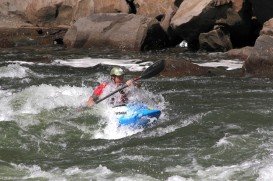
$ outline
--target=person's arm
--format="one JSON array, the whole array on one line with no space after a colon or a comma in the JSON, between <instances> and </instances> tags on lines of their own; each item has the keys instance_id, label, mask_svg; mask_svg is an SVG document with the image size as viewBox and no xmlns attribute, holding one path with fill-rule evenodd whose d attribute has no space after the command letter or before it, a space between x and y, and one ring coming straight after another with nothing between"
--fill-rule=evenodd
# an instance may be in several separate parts
<instances>
[{"instance_id":1,"label":"person's arm","mask_svg":"<svg viewBox=\"0 0 273 181\"><path fill-rule=\"evenodd\" d=\"M98 96L97 96L93 94L93 95L89 97L88 101L86 102L86 106L89 107L91 107L95 105L95 101L98 100Z\"/></svg>"},{"instance_id":2,"label":"person's arm","mask_svg":"<svg viewBox=\"0 0 273 181\"><path fill-rule=\"evenodd\" d=\"M98 97L102 94L103 90L107 85L107 83L103 83L101 84L94 89L92 96L91 95L86 103L86 106L89 107L91 107L96 104L96 101L100 98Z\"/></svg>"}]
</instances>

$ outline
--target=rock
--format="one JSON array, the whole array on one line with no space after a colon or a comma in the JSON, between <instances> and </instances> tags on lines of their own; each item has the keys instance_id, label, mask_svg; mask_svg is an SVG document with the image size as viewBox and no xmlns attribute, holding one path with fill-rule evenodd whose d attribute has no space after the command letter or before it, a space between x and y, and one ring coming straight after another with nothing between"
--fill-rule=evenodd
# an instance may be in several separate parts
<instances>
[{"instance_id":1,"label":"rock","mask_svg":"<svg viewBox=\"0 0 273 181\"><path fill-rule=\"evenodd\" d=\"M246 46L248 47L244 47L239 49L234 49L230 50L227 52L227 56L233 58L237 58L244 61L247 60L248 56L249 57L253 50L253 47L252 47Z\"/></svg>"},{"instance_id":2,"label":"rock","mask_svg":"<svg viewBox=\"0 0 273 181\"><path fill-rule=\"evenodd\" d=\"M127 4L126 0L93 0L94 4L94 13L129 13L130 9L129 5Z\"/></svg>"},{"instance_id":3,"label":"rock","mask_svg":"<svg viewBox=\"0 0 273 181\"><path fill-rule=\"evenodd\" d=\"M260 32L261 35L268 35L273 36L273 18L265 22L261 31Z\"/></svg>"},{"instance_id":4,"label":"rock","mask_svg":"<svg viewBox=\"0 0 273 181\"><path fill-rule=\"evenodd\" d=\"M261 35L256 41L255 45L250 55L247 60L246 60L244 65L246 73L249 74L259 77L273 77L273 36L265 35Z\"/></svg>"},{"instance_id":5,"label":"rock","mask_svg":"<svg viewBox=\"0 0 273 181\"><path fill-rule=\"evenodd\" d=\"M62 4L66 0L54 0L50 1L40 0L31 0L26 9L26 15L29 21L33 24L37 26L43 27L44 26L55 26L57 25L56 20L57 19L59 14L59 10ZM70 20L71 22L72 18L72 12L70 12L67 18L68 19L66 22Z\"/></svg>"},{"instance_id":6,"label":"rock","mask_svg":"<svg viewBox=\"0 0 273 181\"><path fill-rule=\"evenodd\" d=\"M177 7L179 7L184 0L174 0L174 5Z\"/></svg>"},{"instance_id":7,"label":"rock","mask_svg":"<svg viewBox=\"0 0 273 181\"><path fill-rule=\"evenodd\" d=\"M212 31L214 26L217 25L224 27L225 31L229 32L231 41L233 47L241 47L249 45L254 45L254 39L258 38L253 30L251 15L251 6L248 1L240 0L205 0L201 1L195 0L184 0L180 6L177 12L172 19L171 24L172 27L178 36L187 41L191 49L199 49L199 35L202 33L206 33Z\"/></svg>"},{"instance_id":8,"label":"rock","mask_svg":"<svg viewBox=\"0 0 273 181\"><path fill-rule=\"evenodd\" d=\"M162 76L174 77L183 76L201 76L208 75L210 74L209 70L210 69L206 67L202 67L192 63L192 62L185 60L181 60L167 59L165 62L165 68L161 73Z\"/></svg>"},{"instance_id":9,"label":"rock","mask_svg":"<svg viewBox=\"0 0 273 181\"><path fill-rule=\"evenodd\" d=\"M68 29L62 28L47 28L27 27L21 27L19 28L0 28L0 46L1 48L5 48L17 46L31 46L52 45L57 44L61 42L62 42L62 38L67 30Z\"/></svg>"},{"instance_id":10,"label":"rock","mask_svg":"<svg viewBox=\"0 0 273 181\"><path fill-rule=\"evenodd\" d=\"M214 0L214 6L220 6L225 5L231 3L231 0Z\"/></svg>"},{"instance_id":11,"label":"rock","mask_svg":"<svg viewBox=\"0 0 273 181\"><path fill-rule=\"evenodd\" d=\"M25 17L25 14L26 8L28 5L32 0L1 0L0 3L0 14L7 16L8 15L17 15L21 17Z\"/></svg>"},{"instance_id":12,"label":"rock","mask_svg":"<svg viewBox=\"0 0 273 181\"><path fill-rule=\"evenodd\" d=\"M118 49L137 50L137 51L142 50L159 49L165 47L168 40L166 34L159 24L157 20L150 18L138 15L130 14L106 13L108 14L103 13L99 14L94 14L88 17L82 18L80 19L69 29L64 38L64 42L67 47L85 48L94 47L106 47Z\"/></svg>"},{"instance_id":13,"label":"rock","mask_svg":"<svg viewBox=\"0 0 273 181\"><path fill-rule=\"evenodd\" d=\"M0 28L12 28L29 27L33 27L33 25L29 23L28 24L25 20L18 16L14 15L4 16L5 15L0 15Z\"/></svg>"},{"instance_id":14,"label":"rock","mask_svg":"<svg viewBox=\"0 0 273 181\"><path fill-rule=\"evenodd\" d=\"M56 18L57 25L58 24L72 25L77 19L88 16L95 13L129 13L130 8L128 4L127 4L125 0L102 0L104 1L98 0L64 0L64 1L61 5L58 10L58 15Z\"/></svg>"},{"instance_id":15,"label":"rock","mask_svg":"<svg viewBox=\"0 0 273 181\"><path fill-rule=\"evenodd\" d=\"M150 1L144 0L134 0L134 3L136 7L136 11L138 15L141 15L150 17L155 18L157 17L166 15L167 10L168 12L169 7L175 6L173 0L148 0Z\"/></svg>"},{"instance_id":16,"label":"rock","mask_svg":"<svg viewBox=\"0 0 273 181\"><path fill-rule=\"evenodd\" d=\"M178 10L172 19L171 24L172 27L176 33L178 35L184 40L186 40L189 44L189 48L194 48L194 49L198 47L198 40L199 34L210 31L214 26L216 20L226 16L226 12L229 7L228 5L220 6L216 8L213 0L184 0L180 6Z\"/></svg>"},{"instance_id":17,"label":"rock","mask_svg":"<svg viewBox=\"0 0 273 181\"><path fill-rule=\"evenodd\" d=\"M80 18L88 16L92 14L93 12L94 14L94 2L91 0L79 0L76 7L74 7L74 10L73 21L71 25L77 20Z\"/></svg>"},{"instance_id":18,"label":"rock","mask_svg":"<svg viewBox=\"0 0 273 181\"><path fill-rule=\"evenodd\" d=\"M230 40L230 36L228 32L221 30L223 29L218 28L207 33L201 33L199 37L200 49L206 50L209 51L227 51L231 49L232 49L232 44Z\"/></svg>"},{"instance_id":19,"label":"rock","mask_svg":"<svg viewBox=\"0 0 273 181\"><path fill-rule=\"evenodd\" d=\"M252 4L253 16L256 16L259 22L262 24L272 18L273 18L273 1L269 0L258 0L260 1L254 0L250 0L250 1Z\"/></svg>"}]
</instances>

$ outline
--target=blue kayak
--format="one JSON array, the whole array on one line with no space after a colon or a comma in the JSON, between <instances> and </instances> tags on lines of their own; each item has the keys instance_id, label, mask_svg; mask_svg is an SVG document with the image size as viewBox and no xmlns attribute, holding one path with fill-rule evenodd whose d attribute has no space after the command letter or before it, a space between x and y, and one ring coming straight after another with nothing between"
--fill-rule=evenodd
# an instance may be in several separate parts
<instances>
[{"instance_id":1,"label":"blue kayak","mask_svg":"<svg viewBox=\"0 0 273 181\"><path fill-rule=\"evenodd\" d=\"M122 105L114 107L113 108L113 109L118 119L120 127L121 126L141 127L146 127L150 125L154 122L157 121L161 113L161 111L156 109L150 109L147 105L139 103L135 104L136 103L132 104Z\"/></svg>"}]
</instances>

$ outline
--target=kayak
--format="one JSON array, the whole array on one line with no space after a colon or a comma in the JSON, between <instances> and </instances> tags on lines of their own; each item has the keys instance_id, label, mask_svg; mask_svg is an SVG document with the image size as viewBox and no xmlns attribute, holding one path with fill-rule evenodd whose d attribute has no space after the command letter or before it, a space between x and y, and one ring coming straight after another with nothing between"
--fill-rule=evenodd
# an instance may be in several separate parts
<instances>
[{"instance_id":1,"label":"kayak","mask_svg":"<svg viewBox=\"0 0 273 181\"><path fill-rule=\"evenodd\" d=\"M161 113L161 111L157 109L152 109L147 106L147 105L140 103L133 103L135 104L120 105L112 108L119 122L120 127L121 126L140 127L146 127L152 124L156 121L157 121Z\"/></svg>"}]
</instances>

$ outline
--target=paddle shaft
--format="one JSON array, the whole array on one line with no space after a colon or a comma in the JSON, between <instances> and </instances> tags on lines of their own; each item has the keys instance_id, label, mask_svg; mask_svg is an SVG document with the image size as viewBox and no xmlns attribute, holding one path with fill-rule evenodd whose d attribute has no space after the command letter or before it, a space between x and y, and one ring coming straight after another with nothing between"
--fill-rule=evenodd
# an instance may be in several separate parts
<instances>
[{"instance_id":1,"label":"paddle shaft","mask_svg":"<svg viewBox=\"0 0 273 181\"><path fill-rule=\"evenodd\" d=\"M114 94L128 87L128 85L126 84L116 90L112 92L106 96L94 102L97 104L102 101L108 98ZM138 77L134 79L133 78L133 82L134 82L142 78L141 76L139 77Z\"/></svg>"}]
</instances>

